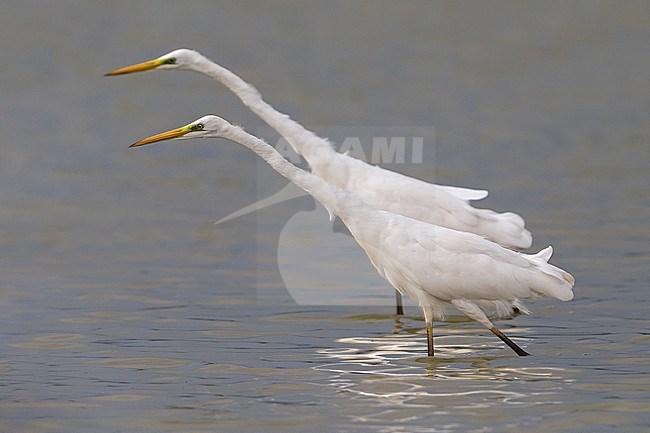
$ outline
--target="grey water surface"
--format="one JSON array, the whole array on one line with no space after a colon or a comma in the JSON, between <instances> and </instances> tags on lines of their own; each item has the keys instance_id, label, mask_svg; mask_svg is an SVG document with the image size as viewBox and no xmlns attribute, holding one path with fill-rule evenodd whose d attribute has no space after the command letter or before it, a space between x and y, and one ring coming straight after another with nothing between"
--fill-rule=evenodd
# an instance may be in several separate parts
<instances>
[{"instance_id":1,"label":"grey water surface","mask_svg":"<svg viewBox=\"0 0 650 433\"><path fill-rule=\"evenodd\" d=\"M0 426L1 432L642 432L650 425L649 311L650 261L650 54L650 3L590 1L550 2L399 2L25 1L8 0L0 4ZM186 141L126 149L136 139L182 125L207 113L218 114L276 143L276 137L225 88L196 73L153 72L125 77L102 77L108 70L161 55L177 47L194 47L254 83L271 103L325 137L373 128L433 128L436 137L425 137L421 161L389 164L395 170L439 183L489 189L490 196L474 205L522 214L535 238L532 252L553 244L553 262L576 276L575 299L567 303L545 300L528 303L534 312L497 325L534 356L519 358L481 325L456 318L435 325L438 357L427 359L424 324L415 305L402 318L392 315L393 290L348 248L286 231L290 221L313 221L334 239L349 240L308 197L298 197L217 225L213 222L284 188L287 183L245 149L223 140ZM331 303L296 302L292 292L306 290L331 291ZM284 281L284 265L314 269L313 280Z\"/></svg>"}]
</instances>

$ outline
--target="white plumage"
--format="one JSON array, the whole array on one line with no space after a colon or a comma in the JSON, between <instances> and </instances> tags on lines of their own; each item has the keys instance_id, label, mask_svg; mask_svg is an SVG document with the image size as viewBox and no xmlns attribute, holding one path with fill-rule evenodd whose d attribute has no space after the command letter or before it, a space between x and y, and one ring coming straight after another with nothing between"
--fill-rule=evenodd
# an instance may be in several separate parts
<instances>
[{"instance_id":1,"label":"white plumage","mask_svg":"<svg viewBox=\"0 0 650 433\"><path fill-rule=\"evenodd\" d=\"M192 70L206 75L223 84L237 96L243 103L288 141L296 153L304 157L313 172L331 184L353 193L375 208L400 214L436 225L478 234L507 247L522 249L530 247L532 243L532 235L526 228L522 217L513 212L498 213L489 209L473 208L468 201L484 199L489 191L433 184L376 166L335 151L329 141L318 136L285 114L278 111L265 101L256 89L231 71L215 63L196 51L185 49L178 49L155 59L108 72L106 76L119 75L155 69L166 70ZM397 291L397 315L403 312L401 297Z\"/></svg>"},{"instance_id":2,"label":"white plumage","mask_svg":"<svg viewBox=\"0 0 650 433\"><path fill-rule=\"evenodd\" d=\"M518 312L527 312L520 299L548 296L565 301L572 299L574 279L569 273L548 263L553 250L549 247L533 255L512 251L475 234L438 226L402 215L374 208L355 195L330 184L319 177L298 168L282 157L272 146L218 117L210 115L201 118L183 127L150 137L133 144L132 147L169 139L194 138L225 138L249 148L265 160L279 173L318 200L330 213L339 217L368 256L377 271L399 291L416 299L424 313L427 329L429 355L433 356L433 319L444 319L446 309L450 304L469 317L484 325L520 355L528 354L509 339L488 319L484 309L492 311L501 316L508 316Z\"/></svg>"},{"instance_id":3,"label":"white plumage","mask_svg":"<svg viewBox=\"0 0 650 433\"><path fill-rule=\"evenodd\" d=\"M251 85L229 70L213 62L198 52L187 49L178 49L156 59L111 71L105 75L118 75L154 69L166 70L175 69L195 71L206 75L223 84L240 98L242 102L287 140L294 150L305 159L314 173L333 185L353 193L375 208L394 212L437 225L478 234L505 246L524 249L532 245L532 237L521 217L513 212L500 213L487 209L478 209L471 206L468 201L483 199L488 195L488 191L432 184L376 166L335 151L329 141L318 136L264 101L261 94Z\"/></svg>"}]
</instances>

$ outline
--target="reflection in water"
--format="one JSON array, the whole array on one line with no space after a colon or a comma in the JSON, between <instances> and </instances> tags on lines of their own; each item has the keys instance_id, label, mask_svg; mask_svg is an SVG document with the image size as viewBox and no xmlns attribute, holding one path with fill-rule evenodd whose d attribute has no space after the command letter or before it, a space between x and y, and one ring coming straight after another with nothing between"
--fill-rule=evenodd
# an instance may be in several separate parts
<instances>
[{"instance_id":1,"label":"reflection in water","mask_svg":"<svg viewBox=\"0 0 650 433\"><path fill-rule=\"evenodd\" d=\"M437 336L436 358L421 357L427 350L421 327L415 332L405 326L402 318L394 317L396 334L374 337L348 337L337 340L343 347L317 350L327 360L313 368L318 371L332 373L329 383L340 391L353 394L357 397L376 399L376 404L418 408L446 408L440 413L448 413L452 409L485 408L495 407L505 404L515 405L562 404L561 394L565 385L573 380L565 378L566 369L554 367L541 367L533 365L511 365L519 360L509 354L499 356L500 352L506 353L507 348L500 347L498 342L484 341L490 337L451 335ZM544 383L533 387L522 386L523 382ZM529 330L517 327L517 333L524 334ZM460 338L468 342L459 342Z\"/></svg>"},{"instance_id":2,"label":"reflection in water","mask_svg":"<svg viewBox=\"0 0 650 433\"><path fill-rule=\"evenodd\" d=\"M449 323L477 323L466 317L456 315L448 318L445 323L434 327L434 335L437 330L444 329L445 335L435 335L436 349L436 355L435 360L442 359L454 360L459 358L466 360L470 357L476 356L477 352L494 352L502 350L504 346L491 335L486 333L482 327L466 328L447 327ZM355 344L378 345L377 350L385 349L387 353L397 353L404 352L413 356L422 356L426 351L425 330L421 325L422 319L418 317L412 317L373 314L352 316L358 320L370 319L375 320L390 318L394 321L393 335L380 337L376 339L356 338L345 338L337 341L344 342L350 342ZM519 335L529 332L530 328L512 327L508 331L518 336L512 340L521 341L527 341ZM406 320L418 322L416 326L407 326ZM413 335L423 336L414 340ZM485 353L484 357L492 356L491 353Z\"/></svg>"}]
</instances>

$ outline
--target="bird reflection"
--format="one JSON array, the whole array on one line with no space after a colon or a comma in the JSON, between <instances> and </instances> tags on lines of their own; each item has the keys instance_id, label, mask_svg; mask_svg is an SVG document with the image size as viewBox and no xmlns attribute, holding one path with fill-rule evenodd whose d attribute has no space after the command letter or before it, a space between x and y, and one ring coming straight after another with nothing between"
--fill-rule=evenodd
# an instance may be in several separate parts
<instances>
[{"instance_id":1,"label":"bird reflection","mask_svg":"<svg viewBox=\"0 0 650 433\"><path fill-rule=\"evenodd\" d=\"M407 316L374 314L351 316L355 320L391 320L393 324L393 334L371 337L347 337L336 340L344 347L317 350L320 354L331 360L337 360L340 364L329 364L329 369L360 373L368 371L369 366L382 366L373 373L383 375L404 374L407 370L409 375L413 374L420 375L424 366L424 374L428 376L448 377L450 374L467 378L496 379L500 376L490 373L493 361L511 357L503 347L477 331L473 334L467 330L460 330L442 325L437 328L445 332L436 336L436 344L439 349L436 358L420 356L424 347L421 336L427 331L421 325L421 318ZM518 334L525 334L530 331L525 328L514 328ZM459 317L453 322L469 322L468 319ZM405 360L408 365L398 365ZM456 366L461 367L457 372Z\"/></svg>"},{"instance_id":2,"label":"bird reflection","mask_svg":"<svg viewBox=\"0 0 650 433\"><path fill-rule=\"evenodd\" d=\"M426 334L426 329L422 325L422 318L418 316L405 316L375 313L347 316L348 320L368 322L392 322L392 334L379 335L374 337L345 337L335 341L344 344L345 350L340 348L319 350L318 352L330 358L338 358L350 363L369 363L387 365L394 359L408 359L416 362L419 369L424 364L436 366L440 363L430 361L427 357L420 357L423 346L422 336ZM463 363L482 362L509 358L510 354L499 344L478 330L448 325L466 323L471 325L472 321L464 316L456 315L447 317L446 321L438 325L439 332L435 337L437 346L440 346L440 362L446 365L456 362ZM532 330L522 327L513 327L509 330L517 335L514 340L527 340L526 335ZM378 329L386 329L388 326L382 325ZM477 363L476 367L486 367Z\"/></svg>"}]
</instances>

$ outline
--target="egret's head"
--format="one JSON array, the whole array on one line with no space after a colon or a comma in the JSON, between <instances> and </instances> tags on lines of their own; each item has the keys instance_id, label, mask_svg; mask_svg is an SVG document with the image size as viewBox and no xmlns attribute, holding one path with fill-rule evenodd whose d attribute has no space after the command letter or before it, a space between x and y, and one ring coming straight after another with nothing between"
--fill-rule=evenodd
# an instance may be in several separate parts
<instances>
[{"instance_id":1,"label":"egret's head","mask_svg":"<svg viewBox=\"0 0 650 433\"><path fill-rule=\"evenodd\" d=\"M148 137L133 144L129 147L136 147L161 141L176 139L205 138L216 138L225 137L225 134L234 127L227 121L215 115L208 115L196 120L185 126L168 131Z\"/></svg>"},{"instance_id":2,"label":"egret's head","mask_svg":"<svg viewBox=\"0 0 650 433\"><path fill-rule=\"evenodd\" d=\"M128 74L136 72L140 72L149 70L180 69L192 69L192 68L202 56L198 52L188 49L178 49L154 59L120 68L106 73L105 76L110 76Z\"/></svg>"}]
</instances>

